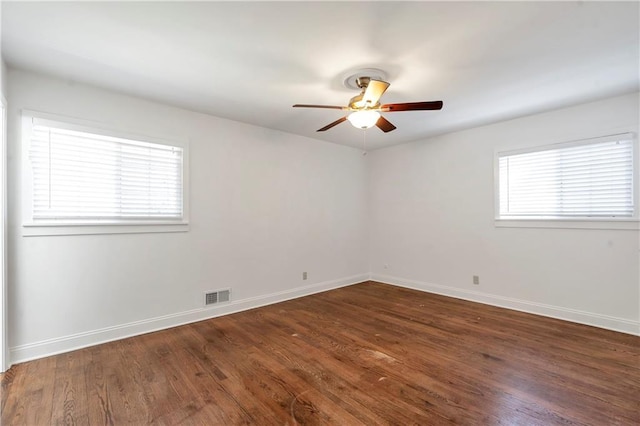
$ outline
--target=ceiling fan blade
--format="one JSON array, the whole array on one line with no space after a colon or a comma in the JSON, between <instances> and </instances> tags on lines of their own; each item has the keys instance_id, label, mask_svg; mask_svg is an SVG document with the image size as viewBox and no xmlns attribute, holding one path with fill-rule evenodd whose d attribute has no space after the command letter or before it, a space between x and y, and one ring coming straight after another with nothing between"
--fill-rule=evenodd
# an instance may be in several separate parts
<instances>
[{"instance_id":1,"label":"ceiling fan blade","mask_svg":"<svg viewBox=\"0 0 640 426\"><path fill-rule=\"evenodd\" d=\"M396 126L395 126L385 118L382 116L380 116L376 123L376 126L384 132L386 133L396 129Z\"/></svg>"},{"instance_id":2,"label":"ceiling fan blade","mask_svg":"<svg viewBox=\"0 0 640 426\"><path fill-rule=\"evenodd\" d=\"M390 85L389 83L384 81L371 79L369 82L363 95L362 101L365 107L372 107L376 105L379 101L381 97Z\"/></svg>"},{"instance_id":3,"label":"ceiling fan blade","mask_svg":"<svg viewBox=\"0 0 640 426\"><path fill-rule=\"evenodd\" d=\"M333 122L322 128L317 130L317 132L320 132L328 130L333 127L347 120L347 117L343 117Z\"/></svg>"},{"instance_id":4,"label":"ceiling fan blade","mask_svg":"<svg viewBox=\"0 0 640 426\"><path fill-rule=\"evenodd\" d=\"M401 103L385 104L380 107L381 110L387 112L413 111L420 110L438 110L442 109L443 105L443 101L427 101L423 102Z\"/></svg>"},{"instance_id":5,"label":"ceiling fan blade","mask_svg":"<svg viewBox=\"0 0 640 426\"><path fill-rule=\"evenodd\" d=\"M344 110L348 108L341 106L324 105L304 104L296 104L292 106L294 107L313 108L336 109Z\"/></svg>"}]
</instances>

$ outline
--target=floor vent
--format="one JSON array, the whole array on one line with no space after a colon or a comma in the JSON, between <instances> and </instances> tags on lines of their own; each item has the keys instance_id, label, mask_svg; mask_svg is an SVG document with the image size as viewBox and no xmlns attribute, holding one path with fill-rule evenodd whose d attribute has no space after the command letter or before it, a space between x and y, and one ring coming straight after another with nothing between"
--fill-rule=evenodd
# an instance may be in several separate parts
<instances>
[{"instance_id":1,"label":"floor vent","mask_svg":"<svg viewBox=\"0 0 640 426\"><path fill-rule=\"evenodd\" d=\"M205 293L205 305L211 305L230 301L230 289L225 289L221 290Z\"/></svg>"}]
</instances>

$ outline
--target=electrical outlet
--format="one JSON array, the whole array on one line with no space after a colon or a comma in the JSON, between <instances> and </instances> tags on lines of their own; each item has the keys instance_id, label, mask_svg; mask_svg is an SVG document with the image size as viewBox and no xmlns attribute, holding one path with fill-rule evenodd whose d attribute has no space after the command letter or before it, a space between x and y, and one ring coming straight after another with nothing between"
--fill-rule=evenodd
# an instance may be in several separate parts
<instances>
[{"instance_id":1,"label":"electrical outlet","mask_svg":"<svg viewBox=\"0 0 640 426\"><path fill-rule=\"evenodd\" d=\"M475 275L473 277L473 284L475 285L479 285L480 283L479 276Z\"/></svg>"},{"instance_id":2,"label":"electrical outlet","mask_svg":"<svg viewBox=\"0 0 640 426\"><path fill-rule=\"evenodd\" d=\"M307 272L303 272L302 274L302 278L303 280L307 280L308 274L307 276Z\"/></svg>"}]
</instances>

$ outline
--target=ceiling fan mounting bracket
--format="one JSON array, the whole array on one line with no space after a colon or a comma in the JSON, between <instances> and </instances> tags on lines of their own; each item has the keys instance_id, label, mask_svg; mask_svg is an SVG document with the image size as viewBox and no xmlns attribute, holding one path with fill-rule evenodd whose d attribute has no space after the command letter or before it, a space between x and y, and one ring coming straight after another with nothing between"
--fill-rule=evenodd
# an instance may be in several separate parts
<instances>
[{"instance_id":1,"label":"ceiling fan mounting bracket","mask_svg":"<svg viewBox=\"0 0 640 426\"><path fill-rule=\"evenodd\" d=\"M360 90L366 88L366 87L371 79L385 81L388 79L388 74L384 71L379 69L373 68L363 68L348 73L345 77L343 81L343 85L347 88L351 90Z\"/></svg>"}]
</instances>

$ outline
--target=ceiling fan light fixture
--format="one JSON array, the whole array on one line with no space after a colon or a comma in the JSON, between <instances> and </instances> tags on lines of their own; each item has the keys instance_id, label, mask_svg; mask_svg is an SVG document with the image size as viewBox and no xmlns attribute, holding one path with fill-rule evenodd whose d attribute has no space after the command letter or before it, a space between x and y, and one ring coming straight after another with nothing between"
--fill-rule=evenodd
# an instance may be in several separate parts
<instances>
[{"instance_id":1,"label":"ceiling fan light fixture","mask_svg":"<svg viewBox=\"0 0 640 426\"><path fill-rule=\"evenodd\" d=\"M380 117L380 113L378 111L370 110L363 110L351 113L347 118L352 125L357 128L362 129L367 129L374 126Z\"/></svg>"}]
</instances>

